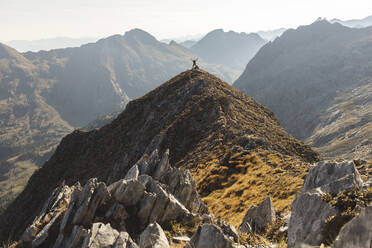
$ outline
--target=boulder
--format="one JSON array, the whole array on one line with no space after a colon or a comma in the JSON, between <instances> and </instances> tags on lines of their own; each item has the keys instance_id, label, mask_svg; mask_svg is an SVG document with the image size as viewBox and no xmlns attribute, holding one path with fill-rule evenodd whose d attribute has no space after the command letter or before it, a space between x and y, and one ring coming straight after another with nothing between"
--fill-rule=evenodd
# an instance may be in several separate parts
<instances>
[{"instance_id":1,"label":"boulder","mask_svg":"<svg viewBox=\"0 0 372 248\"><path fill-rule=\"evenodd\" d=\"M136 248L138 247L132 240L127 232L119 232L110 226L110 224L98 223L94 223L91 228L88 232L81 247L84 248L101 248L105 247L120 248Z\"/></svg>"},{"instance_id":2,"label":"boulder","mask_svg":"<svg viewBox=\"0 0 372 248\"><path fill-rule=\"evenodd\" d=\"M185 247L190 248L231 248L233 247L233 243L223 232L218 226L211 224L204 224L203 226L199 226L197 230L193 235L190 241Z\"/></svg>"},{"instance_id":3,"label":"boulder","mask_svg":"<svg viewBox=\"0 0 372 248\"><path fill-rule=\"evenodd\" d=\"M335 162L323 161L317 163L310 169L308 174L305 179L303 189L296 197L291 206L291 215L288 230L288 247L295 247L301 244L319 246L324 239L322 232L326 219L333 215L338 214L338 210L332 207L324 200L324 196L328 193L332 195L335 195L344 190L362 186L362 181L359 174L353 162L343 162L339 163Z\"/></svg>"},{"instance_id":4,"label":"boulder","mask_svg":"<svg viewBox=\"0 0 372 248\"><path fill-rule=\"evenodd\" d=\"M125 180L123 179L116 182L109 186L109 190L110 192L117 201L121 203L125 206L131 206L135 205L139 202L143 195L145 191L145 188L143 184L137 180L134 179L130 180Z\"/></svg>"},{"instance_id":5,"label":"boulder","mask_svg":"<svg viewBox=\"0 0 372 248\"><path fill-rule=\"evenodd\" d=\"M323 226L327 218L337 213L337 210L329 206L328 203L323 200L318 192L306 192L296 197L292 204L291 211L291 215L288 230L288 246L293 247L302 243L310 245L317 245L319 246L324 239L322 232Z\"/></svg>"},{"instance_id":6,"label":"boulder","mask_svg":"<svg viewBox=\"0 0 372 248\"><path fill-rule=\"evenodd\" d=\"M302 192L306 192L310 190L315 188L322 187L322 191L331 193L336 194L341 191L346 189L351 188L362 185L362 181L360 175L355 166L354 162L351 161L347 162L339 162L321 161L316 164L310 168L309 172L305 179L303 187ZM341 180L341 179L351 178L351 180ZM332 186L330 186L336 182L340 182Z\"/></svg>"},{"instance_id":7,"label":"boulder","mask_svg":"<svg viewBox=\"0 0 372 248\"><path fill-rule=\"evenodd\" d=\"M269 197L266 199L258 206L253 205L246 213L241 224L239 228L240 231L245 233L253 231L254 232L258 232L264 229L267 225L271 224L275 221L276 217L275 216L275 212L271 198L272 197Z\"/></svg>"},{"instance_id":8,"label":"boulder","mask_svg":"<svg viewBox=\"0 0 372 248\"><path fill-rule=\"evenodd\" d=\"M158 248L169 248L170 246L165 234L163 230L159 224L155 222L148 225L146 229L141 233L140 238L139 247L142 248L153 248L151 247Z\"/></svg>"},{"instance_id":9,"label":"boulder","mask_svg":"<svg viewBox=\"0 0 372 248\"><path fill-rule=\"evenodd\" d=\"M110 247L115 243L119 235L119 232L111 227L109 223L108 224L98 223L94 223L88 233L87 237L86 237L82 246L84 248L93 248Z\"/></svg>"},{"instance_id":10,"label":"boulder","mask_svg":"<svg viewBox=\"0 0 372 248\"><path fill-rule=\"evenodd\" d=\"M345 247L352 248L372 248L372 206L368 206L370 207L365 208L361 213L343 226L335 240L332 248L341 248Z\"/></svg>"}]
</instances>

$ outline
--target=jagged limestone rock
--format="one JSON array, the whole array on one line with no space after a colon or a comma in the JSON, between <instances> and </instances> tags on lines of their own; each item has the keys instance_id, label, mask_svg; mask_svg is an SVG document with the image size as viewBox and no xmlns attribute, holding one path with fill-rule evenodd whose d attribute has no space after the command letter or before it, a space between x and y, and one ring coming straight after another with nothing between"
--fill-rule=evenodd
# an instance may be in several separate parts
<instances>
[{"instance_id":1,"label":"jagged limestone rock","mask_svg":"<svg viewBox=\"0 0 372 248\"><path fill-rule=\"evenodd\" d=\"M155 222L148 225L146 229L141 233L140 238L139 247L142 248L153 248L151 247L158 248L169 248L170 246L168 241L163 230L159 224Z\"/></svg>"},{"instance_id":2,"label":"jagged limestone rock","mask_svg":"<svg viewBox=\"0 0 372 248\"><path fill-rule=\"evenodd\" d=\"M63 248L67 247L76 248L80 248L82 245L84 240L88 235L88 231L81 226L77 225L75 225L72 229L71 233L67 236L66 236L62 233L60 233L53 247L54 248Z\"/></svg>"},{"instance_id":3,"label":"jagged limestone rock","mask_svg":"<svg viewBox=\"0 0 372 248\"><path fill-rule=\"evenodd\" d=\"M151 174L155 171L155 166L158 164L159 160L158 150L156 148L149 156L146 154L137 162L140 173L141 174L153 175Z\"/></svg>"},{"instance_id":4,"label":"jagged limestone rock","mask_svg":"<svg viewBox=\"0 0 372 248\"><path fill-rule=\"evenodd\" d=\"M331 193L337 193L345 189L355 187L355 185L361 185L362 181L360 175L355 166L354 162L351 161L338 163L339 162L322 161L314 165L310 170L308 174L305 179L303 187L302 192L306 192L310 190L315 188L322 187L322 191L325 191ZM329 186L331 184L340 180L341 179L350 177L351 176L354 180L344 181L336 186L338 187L333 186ZM328 188L326 190L327 184Z\"/></svg>"},{"instance_id":5,"label":"jagged limestone rock","mask_svg":"<svg viewBox=\"0 0 372 248\"><path fill-rule=\"evenodd\" d=\"M310 169L308 174L305 179L304 186L301 192L296 197L291 206L291 215L288 230L288 247L295 247L301 244L316 245L320 245L324 239L322 231L327 218L338 213L338 210L330 206L322 197L327 193L336 194L343 190L358 187L360 187L362 183L360 176L353 162L344 162L340 163L325 161L317 163Z\"/></svg>"},{"instance_id":6,"label":"jagged limestone rock","mask_svg":"<svg viewBox=\"0 0 372 248\"><path fill-rule=\"evenodd\" d=\"M142 197L144 193L145 189L145 188L142 183L141 183L137 180L125 180L123 179L117 182L116 182L109 186L109 190L111 194L117 201L121 203L125 206L129 206L136 205Z\"/></svg>"},{"instance_id":7,"label":"jagged limestone rock","mask_svg":"<svg viewBox=\"0 0 372 248\"><path fill-rule=\"evenodd\" d=\"M301 243L313 245L320 245L324 238L322 232L322 228L327 218L337 213L337 210L328 205L328 203L323 200L319 192L306 192L296 197L292 205L291 212L292 210L288 231L288 244L290 248Z\"/></svg>"},{"instance_id":8,"label":"jagged limestone rock","mask_svg":"<svg viewBox=\"0 0 372 248\"><path fill-rule=\"evenodd\" d=\"M253 232L257 232L263 229L268 225L274 222L276 218L275 216L275 212L271 197L269 197L266 199L258 206L253 205L246 213L243 219L242 223L239 227L240 231L245 233L253 231Z\"/></svg>"},{"instance_id":9,"label":"jagged limestone rock","mask_svg":"<svg viewBox=\"0 0 372 248\"><path fill-rule=\"evenodd\" d=\"M52 194L46 202L40 214L28 228L26 229L21 238L20 243L28 243L32 242L34 247L36 247L43 243L48 236L49 230L54 223L66 211L67 207L71 200L72 193L75 189L75 186L71 187L66 186L62 186L55 189Z\"/></svg>"},{"instance_id":10,"label":"jagged limestone rock","mask_svg":"<svg viewBox=\"0 0 372 248\"><path fill-rule=\"evenodd\" d=\"M181 218L185 218L191 214L189 210L184 207L173 195L166 192L161 185L151 178L145 187L147 192L155 194L156 198L153 204L148 221L151 223L156 221L161 224L168 221L172 220L176 220ZM140 216L141 219L146 219L146 216ZM140 209L144 209L144 207L140 206Z\"/></svg>"},{"instance_id":11,"label":"jagged limestone rock","mask_svg":"<svg viewBox=\"0 0 372 248\"><path fill-rule=\"evenodd\" d=\"M132 240L127 232L119 232L110 226L110 224L98 223L94 223L88 233L81 248L101 248L105 247L122 248L136 248L138 247Z\"/></svg>"},{"instance_id":12,"label":"jagged limestone rock","mask_svg":"<svg viewBox=\"0 0 372 248\"><path fill-rule=\"evenodd\" d=\"M163 156L161 160L156 167L154 172L153 173L152 177L156 180L160 180L165 174L171 170L171 167L169 161L169 149L167 149Z\"/></svg>"},{"instance_id":13,"label":"jagged limestone rock","mask_svg":"<svg viewBox=\"0 0 372 248\"><path fill-rule=\"evenodd\" d=\"M138 248L138 246L131 238L127 232L120 232L119 236L116 241L113 247L114 248Z\"/></svg>"},{"instance_id":14,"label":"jagged limestone rock","mask_svg":"<svg viewBox=\"0 0 372 248\"><path fill-rule=\"evenodd\" d=\"M335 248L341 248L345 247L352 248L368 248L372 247L372 206L368 206L370 207L365 208L361 213L343 226L335 240L333 246Z\"/></svg>"},{"instance_id":15,"label":"jagged limestone rock","mask_svg":"<svg viewBox=\"0 0 372 248\"><path fill-rule=\"evenodd\" d=\"M56 248L71 247L137 247L126 231L137 237L147 226L149 230L154 226L148 224L157 222L161 225L169 225L171 221L187 222L194 219L196 215L207 211L197 192L195 182L190 173L177 168L172 168L169 163L169 150L164 154L160 160L156 149L150 156L145 155L133 166L133 170L128 175L129 180L121 179L108 186L94 178L87 181L83 188L78 184L72 187L57 188L45 205L41 214L25 232L24 239L35 247L48 245ZM232 239L237 239L233 228L225 223L224 229ZM174 193L179 196L190 209L185 206ZM50 229L53 229L53 236L48 235ZM158 181L153 178L153 174L157 175ZM189 210L193 209L194 213Z\"/></svg>"},{"instance_id":16,"label":"jagged limestone rock","mask_svg":"<svg viewBox=\"0 0 372 248\"><path fill-rule=\"evenodd\" d=\"M118 203L114 203L108 210L105 215L105 218L110 220L110 221L118 226L120 226L120 230L118 231L122 231L126 230L125 221L129 216L129 215L125 208L122 204Z\"/></svg>"},{"instance_id":17,"label":"jagged limestone rock","mask_svg":"<svg viewBox=\"0 0 372 248\"><path fill-rule=\"evenodd\" d=\"M149 179L149 176L167 186L166 190L172 194L189 210L193 213L207 213L208 209L201 200L197 192L195 180L193 178L191 174L188 170L184 170L172 167L169 162L169 150L166 151L160 160L157 150L154 150L150 156L144 154L136 164L129 170L128 174L132 171L136 171L136 168L139 168L139 175L138 180L146 185Z\"/></svg>"},{"instance_id":18,"label":"jagged limestone rock","mask_svg":"<svg viewBox=\"0 0 372 248\"><path fill-rule=\"evenodd\" d=\"M109 247L113 245L116 241L119 235L119 232L111 227L109 223L108 224L98 223L94 223L89 231L88 235L85 239L82 247L85 248L94 248Z\"/></svg>"},{"instance_id":19,"label":"jagged limestone rock","mask_svg":"<svg viewBox=\"0 0 372 248\"><path fill-rule=\"evenodd\" d=\"M69 204L69 207L62 221L61 227L61 231L68 225L72 224L77 225L89 226L93 220L96 210L101 203L110 197L110 195L105 184L106 183L98 182L97 178L93 178L88 181L79 195L76 199Z\"/></svg>"},{"instance_id":20,"label":"jagged limestone rock","mask_svg":"<svg viewBox=\"0 0 372 248\"><path fill-rule=\"evenodd\" d=\"M137 179L138 179L139 173L138 165L134 165L127 173L124 179L126 180Z\"/></svg>"},{"instance_id":21,"label":"jagged limestone rock","mask_svg":"<svg viewBox=\"0 0 372 248\"><path fill-rule=\"evenodd\" d=\"M185 247L190 248L232 248L233 243L223 232L218 226L211 224L204 224L203 226L199 226L197 230L192 237L190 241Z\"/></svg>"}]
</instances>

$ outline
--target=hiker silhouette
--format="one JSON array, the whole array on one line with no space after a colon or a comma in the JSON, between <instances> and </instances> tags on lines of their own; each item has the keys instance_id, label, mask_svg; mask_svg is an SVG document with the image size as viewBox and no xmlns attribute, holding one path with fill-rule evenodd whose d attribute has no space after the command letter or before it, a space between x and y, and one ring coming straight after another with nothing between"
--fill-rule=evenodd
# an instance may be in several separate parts
<instances>
[{"instance_id":1,"label":"hiker silhouette","mask_svg":"<svg viewBox=\"0 0 372 248\"><path fill-rule=\"evenodd\" d=\"M193 71L195 69L199 69L198 65L197 64L197 60L199 59L192 59L193 64L192 67Z\"/></svg>"}]
</instances>

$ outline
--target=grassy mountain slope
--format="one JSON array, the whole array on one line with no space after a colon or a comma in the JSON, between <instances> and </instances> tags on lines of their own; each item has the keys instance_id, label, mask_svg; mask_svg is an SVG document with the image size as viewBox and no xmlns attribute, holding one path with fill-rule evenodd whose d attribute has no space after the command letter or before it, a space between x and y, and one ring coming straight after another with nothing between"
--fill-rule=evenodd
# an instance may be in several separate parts
<instances>
[{"instance_id":1,"label":"grassy mountain slope","mask_svg":"<svg viewBox=\"0 0 372 248\"><path fill-rule=\"evenodd\" d=\"M26 188L1 217L0 226L6 227L12 222L12 228L1 228L1 239L10 235L14 238L18 237L26 225L31 222L52 190L63 181L70 186L77 181L84 183L90 178L97 177L102 181L109 182L118 180L111 175L124 175L133 164L146 152L152 151L157 147L161 152L170 149L170 163L179 167L189 168L196 179L199 191L208 202L210 209L220 217L224 212L230 221L237 224L238 220L232 217L232 213L238 211L239 216L256 200L259 191L261 198L273 193L276 206L283 210L288 209L290 203L302 181L302 177L310 162L318 160L318 154L285 132L271 112L245 95L209 73L199 70L185 71L142 97L131 101L120 115L111 123L97 130L87 131L76 131L64 138L51 159L32 176ZM247 180L240 188L239 174L245 177L241 179L253 180L247 172L251 172L262 178L256 180L257 184L250 191ZM242 194L248 198L226 204L229 195L221 195L222 188L234 195ZM272 184L263 183L270 179L275 179ZM222 213L221 207L225 208Z\"/></svg>"}]
</instances>

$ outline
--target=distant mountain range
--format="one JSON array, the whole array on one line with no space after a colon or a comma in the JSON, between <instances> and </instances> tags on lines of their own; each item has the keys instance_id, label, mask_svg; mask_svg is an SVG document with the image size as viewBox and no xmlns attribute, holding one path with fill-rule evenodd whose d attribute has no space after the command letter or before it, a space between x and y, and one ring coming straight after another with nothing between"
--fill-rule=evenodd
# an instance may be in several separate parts
<instances>
[{"instance_id":1,"label":"distant mountain range","mask_svg":"<svg viewBox=\"0 0 372 248\"><path fill-rule=\"evenodd\" d=\"M187 48L190 48L198 42L197 40L187 40L185 41L179 43L179 44Z\"/></svg>"},{"instance_id":2,"label":"distant mountain range","mask_svg":"<svg viewBox=\"0 0 372 248\"><path fill-rule=\"evenodd\" d=\"M345 26L353 28L362 28L372 26L372 16L368 16L368 17L362 19L358 19L346 20L345 21L338 19L333 19L329 21L332 23L339 23Z\"/></svg>"},{"instance_id":3,"label":"distant mountain range","mask_svg":"<svg viewBox=\"0 0 372 248\"><path fill-rule=\"evenodd\" d=\"M190 48L194 53L207 62L217 64L221 64L231 68L243 70L249 61L266 42L266 41L256 34L252 33L251 34L232 32L234 31L224 32L221 28L210 32Z\"/></svg>"},{"instance_id":4,"label":"distant mountain range","mask_svg":"<svg viewBox=\"0 0 372 248\"><path fill-rule=\"evenodd\" d=\"M74 47L78 47L84 44L95 42L99 39L91 37L83 38L79 38L59 37L54 38L34 40L13 40L4 43L9 46L14 48L20 52L26 52L30 51L37 52L43 50L47 51L48 50L63 48Z\"/></svg>"},{"instance_id":5,"label":"distant mountain range","mask_svg":"<svg viewBox=\"0 0 372 248\"><path fill-rule=\"evenodd\" d=\"M372 159L372 114L370 93L372 86L372 56L372 28L351 29L338 23L332 24L322 19L308 26L302 26L295 30L289 30L274 41L265 45L249 63L244 72L233 85L243 91L273 111L278 117L283 126L296 137L306 141L310 145L315 146L326 158L355 158Z\"/></svg>"},{"instance_id":6,"label":"distant mountain range","mask_svg":"<svg viewBox=\"0 0 372 248\"><path fill-rule=\"evenodd\" d=\"M287 29L285 28L278 28L280 29L268 30L263 31L259 31L256 33L264 39L268 41L272 41L283 34Z\"/></svg>"}]
</instances>

